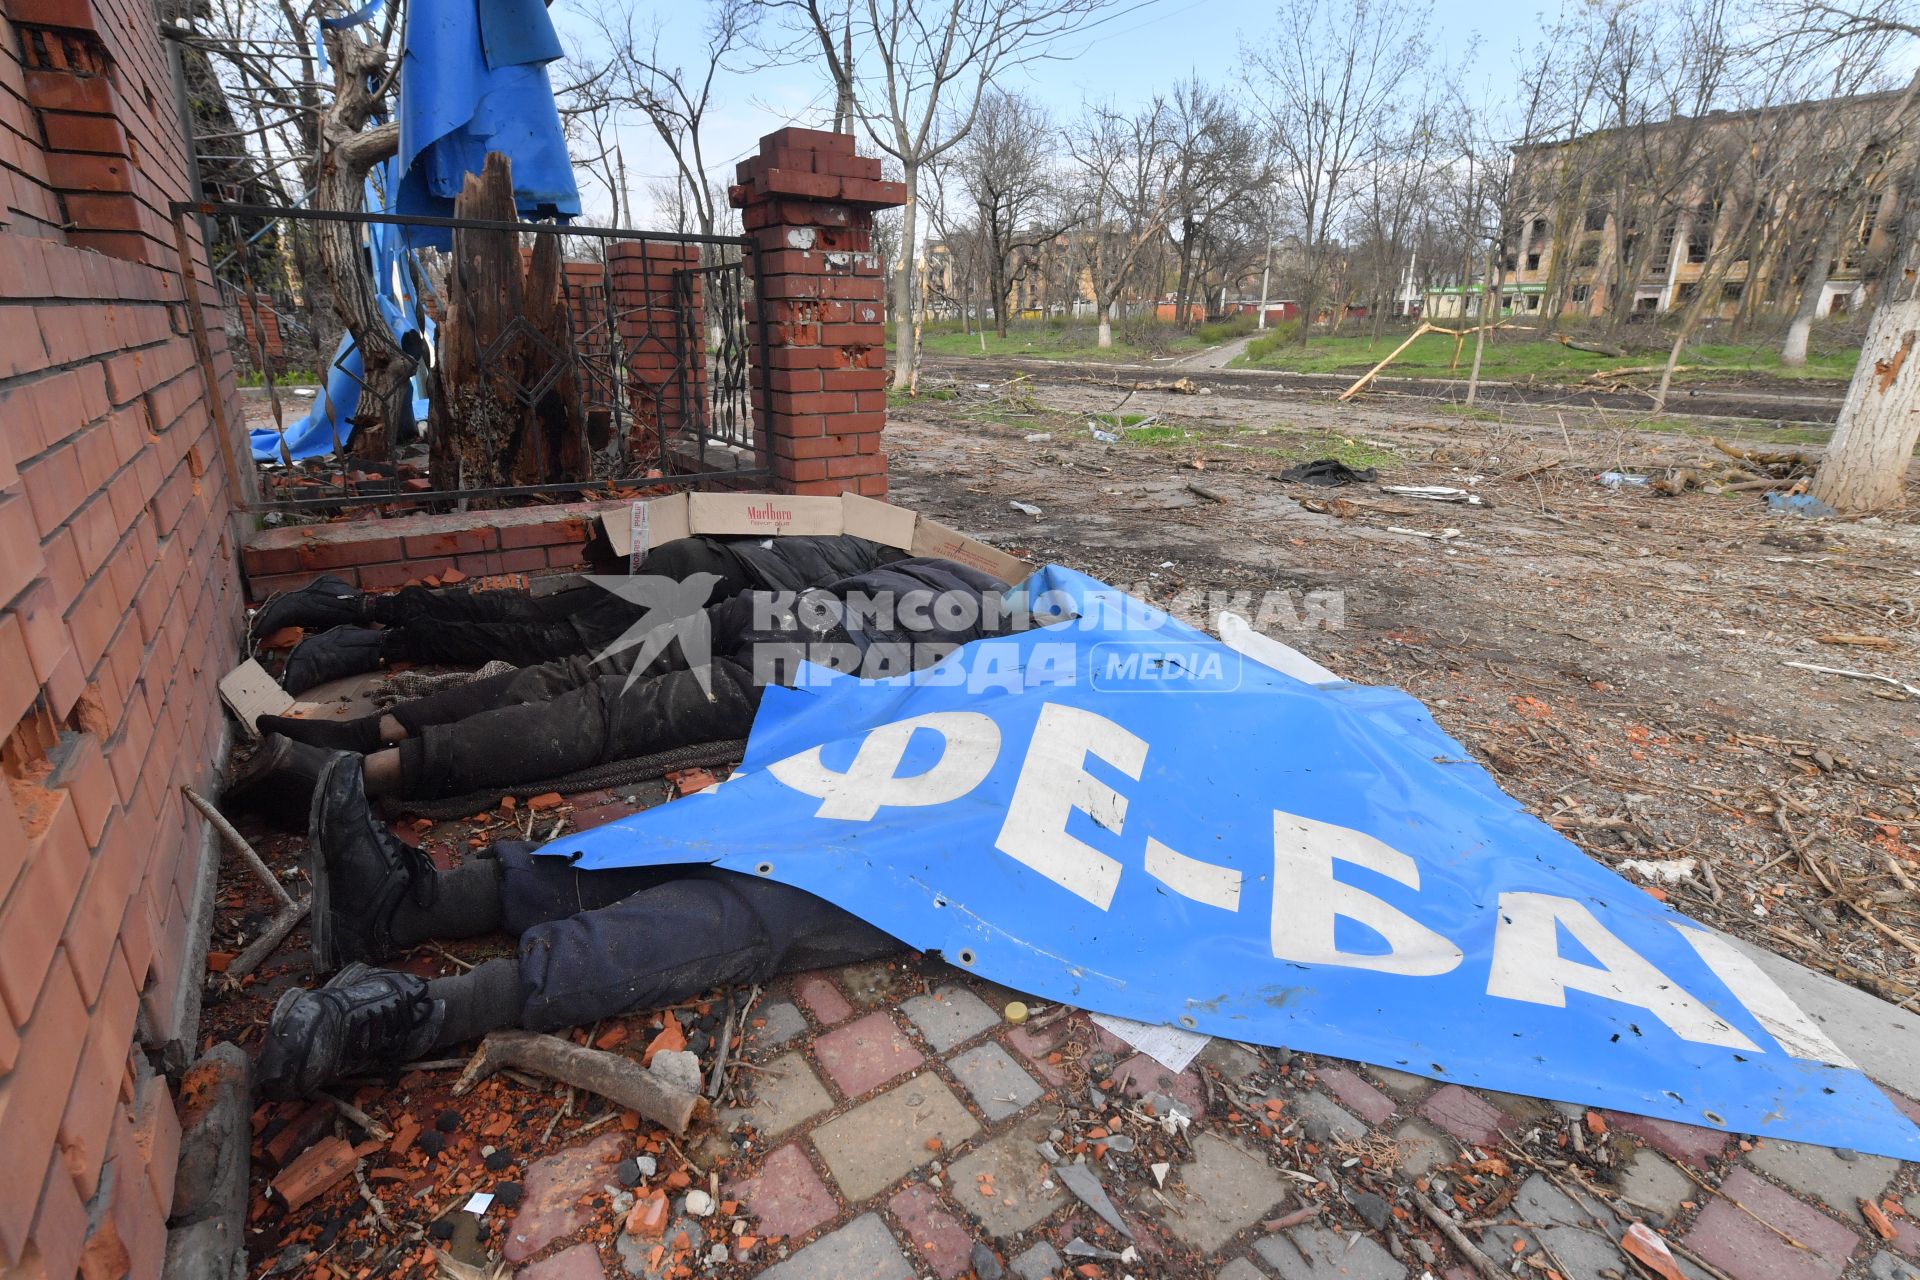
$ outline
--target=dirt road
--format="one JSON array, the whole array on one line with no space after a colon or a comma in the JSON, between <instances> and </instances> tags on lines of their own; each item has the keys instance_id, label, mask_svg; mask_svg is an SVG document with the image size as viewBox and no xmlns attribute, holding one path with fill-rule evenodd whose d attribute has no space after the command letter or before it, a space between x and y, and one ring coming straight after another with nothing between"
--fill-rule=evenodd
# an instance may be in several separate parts
<instances>
[{"instance_id":1,"label":"dirt road","mask_svg":"<svg viewBox=\"0 0 1920 1280\"><path fill-rule=\"evenodd\" d=\"M1217 365L1199 362L1199 356L1144 365L1009 358L926 357L925 370L930 378L946 377L965 383L999 382L1022 373L1038 384L1110 386L1187 376L1216 393L1288 403L1307 395L1336 395L1354 382L1353 375L1307 374L1223 367L1239 351L1233 351ZM1798 388L1759 378L1750 384L1730 378L1725 381L1677 384L1661 413L1668 416L1733 416L1790 423L1831 423L1837 417L1842 391L1822 386ZM1645 416L1652 408L1651 393L1637 390L1612 391L1555 383L1482 380L1477 399L1487 409L1594 409ZM1372 385L1367 397L1373 404L1419 401L1461 402L1465 396L1466 379L1448 381L1381 376ZM1210 358L1228 349L1214 348L1199 355Z\"/></svg>"}]
</instances>

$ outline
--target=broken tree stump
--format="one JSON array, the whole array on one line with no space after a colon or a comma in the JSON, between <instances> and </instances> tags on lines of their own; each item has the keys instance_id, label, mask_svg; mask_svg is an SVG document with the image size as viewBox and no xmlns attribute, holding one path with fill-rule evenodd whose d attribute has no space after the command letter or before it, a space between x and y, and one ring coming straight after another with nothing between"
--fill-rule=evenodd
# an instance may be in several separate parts
<instances>
[{"instance_id":1,"label":"broken tree stump","mask_svg":"<svg viewBox=\"0 0 1920 1280\"><path fill-rule=\"evenodd\" d=\"M601 1095L680 1136L692 1120L709 1109L700 1095L673 1088L631 1059L615 1053L583 1047L556 1036L512 1029L490 1032L452 1089L453 1096L462 1096L492 1072L510 1068L533 1073Z\"/></svg>"},{"instance_id":2,"label":"broken tree stump","mask_svg":"<svg viewBox=\"0 0 1920 1280\"><path fill-rule=\"evenodd\" d=\"M590 452L575 366L577 359L569 310L561 296L563 245L560 233L535 233L530 255L522 252L519 233L499 229L455 228L430 411L430 464L436 489L475 489L590 479ZM504 155L490 153L480 174L468 174L455 205L455 217L494 222L518 222L510 163Z\"/></svg>"}]
</instances>

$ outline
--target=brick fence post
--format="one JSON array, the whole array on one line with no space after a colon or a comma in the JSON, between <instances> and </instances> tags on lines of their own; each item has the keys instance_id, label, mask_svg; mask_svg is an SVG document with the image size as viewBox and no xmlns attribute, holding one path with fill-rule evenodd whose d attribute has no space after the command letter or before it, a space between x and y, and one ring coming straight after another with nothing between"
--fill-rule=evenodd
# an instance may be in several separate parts
<instances>
[{"instance_id":1,"label":"brick fence post","mask_svg":"<svg viewBox=\"0 0 1920 1280\"><path fill-rule=\"evenodd\" d=\"M645 429L658 425L665 449L659 464L670 471L673 437L701 421L701 405L707 393L707 359L704 326L704 292L702 278L695 273L700 264L700 244L643 239L610 242L607 251L613 310L626 361L628 394L636 418L629 428L634 446L645 444Z\"/></svg>"},{"instance_id":2,"label":"brick fence post","mask_svg":"<svg viewBox=\"0 0 1920 1280\"><path fill-rule=\"evenodd\" d=\"M753 377L752 399L758 440L767 453L776 491L803 494L857 493L883 499L887 491L887 458L880 443L886 408L883 282L872 240L874 210L899 206L906 200L903 184L881 180L880 160L855 155L853 136L787 127L763 138L759 154L742 162L729 196L759 250L745 259L752 283L749 328L766 322L766 379Z\"/></svg>"}]
</instances>

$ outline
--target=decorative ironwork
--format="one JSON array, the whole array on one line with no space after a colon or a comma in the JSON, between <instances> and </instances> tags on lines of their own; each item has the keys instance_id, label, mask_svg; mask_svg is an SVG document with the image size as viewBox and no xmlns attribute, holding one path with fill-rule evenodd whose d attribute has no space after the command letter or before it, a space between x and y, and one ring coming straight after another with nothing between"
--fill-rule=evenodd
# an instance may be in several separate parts
<instances>
[{"instance_id":1,"label":"decorative ironwork","mask_svg":"<svg viewBox=\"0 0 1920 1280\"><path fill-rule=\"evenodd\" d=\"M175 202L171 210L177 225L194 216L260 227L266 234L232 236L233 250L214 271L248 370L262 378L268 410L253 412L248 426L285 432L328 395L324 380L336 371L360 393L383 384L334 357L337 338L349 328L317 274L317 255L302 252L328 224L352 223L367 249L380 227L509 233L524 270L541 238L560 239L557 298L523 308L472 353L478 381L543 424L559 420L588 441L586 474L536 484L504 483L460 469L460 483L448 484L438 467L431 488L413 489L345 454L368 422L401 416L396 402L354 413L333 440L333 464L304 469L293 495L248 504L261 513L393 504L428 506L458 501L732 480L768 472L769 461L753 427L753 386L767 387L766 326L749 321L751 277L743 267L757 246L748 238L235 204ZM424 332L446 323L449 306L471 306L472 293L453 277L466 267L447 253L426 250L398 258L406 279L375 280L383 309L414 307L413 324ZM379 359L419 360L429 349L411 339L402 348L385 331L371 341ZM388 431L400 459L420 449L425 426L403 421ZM316 369L324 385L289 397L280 382L288 369ZM277 315L281 351L268 353L260 312L269 304ZM547 475L570 455L538 440L531 447ZM469 389L438 386L435 421ZM187 308L202 351L208 351L200 309ZM284 450L267 470L290 462Z\"/></svg>"}]
</instances>

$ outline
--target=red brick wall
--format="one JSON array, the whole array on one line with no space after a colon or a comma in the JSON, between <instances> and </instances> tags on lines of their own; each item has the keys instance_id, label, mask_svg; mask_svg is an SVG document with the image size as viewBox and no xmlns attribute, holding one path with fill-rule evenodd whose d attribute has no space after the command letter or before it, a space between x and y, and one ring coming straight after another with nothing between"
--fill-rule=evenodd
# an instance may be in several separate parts
<instances>
[{"instance_id":1,"label":"red brick wall","mask_svg":"<svg viewBox=\"0 0 1920 1280\"><path fill-rule=\"evenodd\" d=\"M887 460L881 442L886 406L883 280L872 242L873 212L905 202L902 184L882 181L880 160L858 156L851 136L789 127L763 138L759 154L740 163L730 199L760 251L747 260L755 272L751 322L763 315L768 325L768 390L756 378L752 390L757 436L768 449L777 490L803 494L854 492L881 499L887 494Z\"/></svg>"},{"instance_id":2,"label":"red brick wall","mask_svg":"<svg viewBox=\"0 0 1920 1280\"><path fill-rule=\"evenodd\" d=\"M682 305L676 277L699 266L698 244L656 240L609 241L607 251L617 323L627 364L629 401L634 413L635 444L643 448L648 438L641 430L657 426L670 437L696 419L707 390L707 356L703 330L703 279L698 275L687 276L686 306Z\"/></svg>"},{"instance_id":3,"label":"red brick wall","mask_svg":"<svg viewBox=\"0 0 1920 1280\"><path fill-rule=\"evenodd\" d=\"M201 980L187 925L203 854L202 822L182 804L180 785L211 786L224 727L215 682L235 659L240 595L228 527L233 495L191 336L167 201L186 192L184 147L152 8L145 0L0 0L0 549L0 755L13 803L0 803L0 1268L8 1275L156 1275L161 1264L179 1128L167 1086L136 1043L136 1023L168 1036L181 985ZM206 291L199 298L219 361L219 394L239 422L217 301Z\"/></svg>"}]
</instances>

